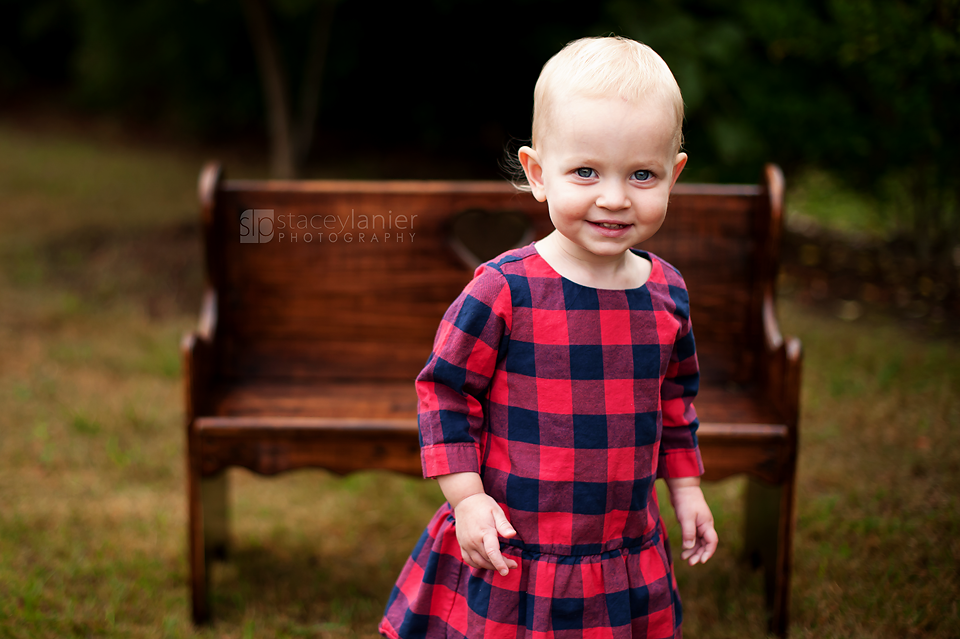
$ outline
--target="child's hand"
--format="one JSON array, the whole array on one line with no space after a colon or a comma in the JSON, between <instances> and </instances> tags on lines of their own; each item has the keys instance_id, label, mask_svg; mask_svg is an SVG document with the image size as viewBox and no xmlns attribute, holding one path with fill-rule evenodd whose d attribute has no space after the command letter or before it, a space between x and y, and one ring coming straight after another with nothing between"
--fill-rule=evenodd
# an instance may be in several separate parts
<instances>
[{"instance_id":1,"label":"child's hand","mask_svg":"<svg viewBox=\"0 0 960 639\"><path fill-rule=\"evenodd\" d=\"M502 575L508 574L509 569L518 567L517 561L506 559L501 555L498 534L504 537L512 537L517 533L506 518L501 508L493 498L483 492L462 499L455 508L456 528L457 537L460 544L463 561L469 566L480 569L496 570Z\"/></svg>"},{"instance_id":2,"label":"child's hand","mask_svg":"<svg viewBox=\"0 0 960 639\"><path fill-rule=\"evenodd\" d=\"M667 479L667 483L670 490L671 500L681 529L682 541L681 560L687 560L691 567L697 563L705 563L714 553L718 545L718 536L714 527L714 520L699 485L699 477Z\"/></svg>"}]
</instances>

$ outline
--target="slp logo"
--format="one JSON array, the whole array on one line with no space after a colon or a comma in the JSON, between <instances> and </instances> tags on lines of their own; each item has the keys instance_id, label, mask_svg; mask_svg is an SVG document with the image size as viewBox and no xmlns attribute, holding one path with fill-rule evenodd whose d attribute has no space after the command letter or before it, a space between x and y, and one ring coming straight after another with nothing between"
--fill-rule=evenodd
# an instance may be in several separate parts
<instances>
[{"instance_id":1,"label":"slp logo","mask_svg":"<svg viewBox=\"0 0 960 639\"><path fill-rule=\"evenodd\" d=\"M240 216L240 243L265 243L269 242L273 239L275 230L274 210L270 209L249 209L242 212Z\"/></svg>"}]
</instances>

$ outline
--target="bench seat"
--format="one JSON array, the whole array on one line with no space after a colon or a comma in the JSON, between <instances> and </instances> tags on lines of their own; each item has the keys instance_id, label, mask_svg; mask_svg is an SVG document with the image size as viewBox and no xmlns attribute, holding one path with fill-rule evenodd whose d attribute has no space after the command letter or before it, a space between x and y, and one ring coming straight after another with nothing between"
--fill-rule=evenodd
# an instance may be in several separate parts
<instances>
[{"instance_id":1,"label":"bench seat","mask_svg":"<svg viewBox=\"0 0 960 639\"><path fill-rule=\"evenodd\" d=\"M376 384L350 382L294 383L272 380L217 385L211 392L212 416L197 418L197 428L204 447L202 473L213 474L232 464L266 475L301 467L323 467L341 473L372 468L384 468L417 476L421 475L416 415L417 399L412 383L389 381ZM755 477L777 482L788 448L788 425L782 424L775 408L762 395L736 388L706 387L695 402L702 423L698 432L708 480L719 480L752 468ZM292 456L280 467L275 454L261 456L251 453L235 459L236 446L228 442L248 441L253 451L261 437L290 442L291 450L299 448L301 454ZM323 430L329 436L309 443L301 440ZM336 441L336 448L350 453L341 457L331 452ZM220 447L227 447L229 454L215 453ZM382 441L385 437L390 439L389 447ZM360 455L360 448L371 449Z\"/></svg>"}]
</instances>

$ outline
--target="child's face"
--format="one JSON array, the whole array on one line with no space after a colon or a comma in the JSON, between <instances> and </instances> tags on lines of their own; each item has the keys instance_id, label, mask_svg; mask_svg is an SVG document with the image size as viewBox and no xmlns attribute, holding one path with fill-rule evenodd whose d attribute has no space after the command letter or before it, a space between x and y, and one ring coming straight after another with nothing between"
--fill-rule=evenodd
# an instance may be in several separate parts
<instances>
[{"instance_id":1,"label":"child's face","mask_svg":"<svg viewBox=\"0 0 960 639\"><path fill-rule=\"evenodd\" d=\"M589 260L593 257L615 257L652 236L660 227L665 217L670 192L686 162L686 154L676 152L674 135L676 124L670 109L653 98L635 104L618 98L593 98L573 96L554 104L545 132L536 150L526 147L520 149L520 158L535 197L548 203L551 219L566 249L574 256Z\"/></svg>"}]
</instances>

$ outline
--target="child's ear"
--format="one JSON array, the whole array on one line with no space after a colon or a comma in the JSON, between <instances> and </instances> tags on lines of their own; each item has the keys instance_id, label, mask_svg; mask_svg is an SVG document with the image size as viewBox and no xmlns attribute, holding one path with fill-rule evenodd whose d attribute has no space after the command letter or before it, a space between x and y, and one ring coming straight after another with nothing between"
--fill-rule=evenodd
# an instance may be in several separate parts
<instances>
[{"instance_id":1,"label":"child's ear","mask_svg":"<svg viewBox=\"0 0 960 639\"><path fill-rule=\"evenodd\" d=\"M681 152L677 154L674 166L671 185L671 191L679 176L683 170L687 162L688 157L686 153Z\"/></svg>"},{"instance_id":2,"label":"child's ear","mask_svg":"<svg viewBox=\"0 0 960 639\"><path fill-rule=\"evenodd\" d=\"M532 193L537 201L543 202L546 198L543 180L543 172L537 152L529 146L523 146L518 151L518 157L530 186Z\"/></svg>"}]
</instances>

